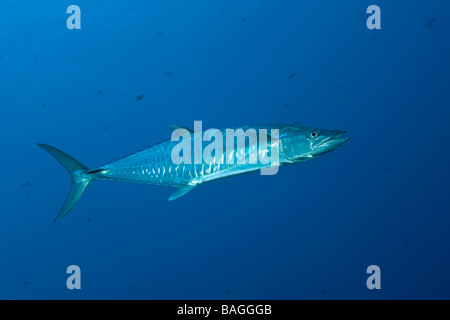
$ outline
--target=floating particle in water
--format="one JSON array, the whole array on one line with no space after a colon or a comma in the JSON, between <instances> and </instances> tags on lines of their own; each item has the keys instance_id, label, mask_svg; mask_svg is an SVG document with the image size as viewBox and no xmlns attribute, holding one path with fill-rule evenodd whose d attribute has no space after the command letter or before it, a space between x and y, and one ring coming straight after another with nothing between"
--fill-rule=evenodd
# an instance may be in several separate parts
<instances>
[{"instance_id":1,"label":"floating particle in water","mask_svg":"<svg viewBox=\"0 0 450 320\"><path fill-rule=\"evenodd\" d=\"M244 18L246 17L242 18L242 22L246 23L244 22L246 22L246 18Z\"/></svg>"},{"instance_id":2,"label":"floating particle in water","mask_svg":"<svg viewBox=\"0 0 450 320\"><path fill-rule=\"evenodd\" d=\"M104 94L103 93L102 90L99 90L98 93L100 95Z\"/></svg>"},{"instance_id":3,"label":"floating particle in water","mask_svg":"<svg viewBox=\"0 0 450 320\"><path fill-rule=\"evenodd\" d=\"M20 186L23 188L32 186L32 183L29 181L26 182Z\"/></svg>"},{"instance_id":4,"label":"floating particle in water","mask_svg":"<svg viewBox=\"0 0 450 320\"><path fill-rule=\"evenodd\" d=\"M229 12L226 10L222 10L221 13L226 14Z\"/></svg>"},{"instance_id":5,"label":"floating particle in water","mask_svg":"<svg viewBox=\"0 0 450 320\"><path fill-rule=\"evenodd\" d=\"M405 241L405 245L407 245L411 244L411 239L410 241L409 239Z\"/></svg>"},{"instance_id":6,"label":"floating particle in water","mask_svg":"<svg viewBox=\"0 0 450 320\"><path fill-rule=\"evenodd\" d=\"M388 172L390 169L389 165L388 167L387 165L384 169L385 172Z\"/></svg>"},{"instance_id":7,"label":"floating particle in water","mask_svg":"<svg viewBox=\"0 0 450 320\"><path fill-rule=\"evenodd\" d=\"M289 79L293 79L296 75L296 73L291 73L288 78Z\"/></svg>"},{"instance_id":8,"label":"floating particle in water","mask_svg":"<svg viewBox=\"0 0 450 320\"><path fill-rule=\"evenodd\" d=\"M337 87L341 88L345 86L344 85L343 83L339 83L338 82Z\"/></svg>"},{"instance_id":9,"label":"floating particle in water","mask_svg":"<svg viewBox=\"0 0 450 320\"><path fill-rule=\"evenodd\" d=\"M28 281L23 281L23 283L21 284L25 285L29 285L32 283Z\"/></svg>"},{"instance_id":10,"label":"floating particle in water","mask_svg":"<svg viewBox=\"0 0 450 320\"><path fill-rule=\"evenodd\" d=\"M289 104L285 104L284 103L283 108L288 108L291 106Z\"/></svg>"},{"instance_id":11,"label":"floating particle in water","mask_svg":"<svg viewBox=\"0 0 450 320\"><path fill-rule=\"evenodd\" d=\"M162 36L163 34L163 32L159 31L157 31L157 35Z\"/></svg>"},{"instance_id":12,"label":"floating particle in water","mask_svg":"<svg viewBox=\"0 0 450 320\"><path fill-rule=\"evenodd\" d=\"M140 94L142 95L138 95L136 98L136 102L138 102L142 100L144 96L144 94Z\"/></svg>"},{"instance_id":13,"label":"floating particle in water","mask_svg":"<svg viewBox=\"0 0 450 320\"><path fill-rule=\"evenodd\" d=\"M45 108L47 105L45 103L40 105L42 106L40 107Z\"/></svg>"},{"instance_id":14,"label":"floating particle in water","mask_svg":"<svg viewBox=\"0 0 450 320\"><path fill-rule=\"evenodd\" d=\"M92 221L90 217L88 217L88 223L91 223Z\"/></svg>"},{"instance_id":15,"label":"floating particle in water","mask_svg":"<svg viewBox=\"0 0 450 320\"><path fill-rule=\"evenodd\" d=\"M399 208L401 209L399 210L403 211L407 211L409 208L407 206L403 206Z\"/></svg>"},{"instance_id":16,"label":"floating particle in water","mask_svg":"<svg viewBox=\"0 0 450 320\"><path fill-rule=\"evenodd\" d=\"M327 288L326 290L325 288L323 291L322 289L322 294L327 294L328 292Z\"/></svg>"},{"instance_id":17,"label":"floating particle in water","mask_svg":"<svg viewBox=\"0 0 450 320\"><path fill-rule=\"evenodd\" d=\"M86 257L82 257L82 260L87 261L89 259Z\"/></svg>"},{"instance_id":18,"label":"floating particle in water","mask_svg":"<svg viewBox=\"0 0 450 320\"><path fill-rule=\"evenodd\" d=\"M436 23L436 18L432 18L434 19L431 19L428 21L427 22L425 25L425 27L429 28L433 28L434 26L435 21Z\"/></svg>"},{"instance_id":19,"label":"floating particle in water","mask_svg":"<svg viewBox=\"0 0 450 320\"><path fill-rule=\"evenodd\" d=\"M173 74L173 73L168 71L164 74L167 76L172 76Z\"/></svg>"},{"instance_id":20,"label":"floating particle in water","mask_svg":"<svg viewBox=\"0 0 450 320\"><path fill-rule=\"evenodd\" d=\"M109 129L108 125L107 127L106 125L103 129L104 131L108 131Z\"/></svg>"}]
</instances>

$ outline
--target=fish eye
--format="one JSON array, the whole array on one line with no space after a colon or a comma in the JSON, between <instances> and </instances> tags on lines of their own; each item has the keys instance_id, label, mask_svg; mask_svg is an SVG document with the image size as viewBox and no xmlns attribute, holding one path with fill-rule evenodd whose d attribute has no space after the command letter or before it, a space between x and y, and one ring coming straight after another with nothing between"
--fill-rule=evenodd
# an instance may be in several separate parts
<instances>
[{"instance_id":1,"label":"fish eye","mask_svg":"<svg viewBox=\"0 0 450 320\"><path fill-rule=\"evenodd\" d=\"M314 130L310 132L309 135L309 139L312 139L313 140L318 138L319 137L319 133L316 131Z\"/></svg>"}]
</instances>

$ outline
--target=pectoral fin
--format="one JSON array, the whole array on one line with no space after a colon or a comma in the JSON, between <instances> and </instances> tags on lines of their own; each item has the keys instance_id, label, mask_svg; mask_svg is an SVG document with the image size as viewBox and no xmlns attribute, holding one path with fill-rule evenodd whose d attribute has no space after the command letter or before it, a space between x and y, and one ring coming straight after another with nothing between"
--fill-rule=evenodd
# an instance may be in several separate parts
<instances>
[{"instance_id":1,"label":"pectoral fin","mask_svg":"<svg viewBox=\"0 0 450 320\"><path fill-rule=\"evenodd\" d=\"M194 188L195 188L195 186L191 186L187 185L189 186L185 186L177 187L177 188L174 193L170 196L168 200L171 201L176 199L184 195L190 191Z\"/></svg>"}]
</instances>

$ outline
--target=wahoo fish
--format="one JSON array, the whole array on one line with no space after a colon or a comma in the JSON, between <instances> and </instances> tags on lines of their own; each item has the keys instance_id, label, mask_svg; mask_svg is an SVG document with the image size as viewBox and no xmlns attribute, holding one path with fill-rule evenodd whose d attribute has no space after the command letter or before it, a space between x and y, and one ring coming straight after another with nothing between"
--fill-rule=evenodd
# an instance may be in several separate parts
<instances>
[{"instance_id":1,"label":"wahoo fish","mask_svg":"<svg viewBox=\"0 0 450 320\"><path fill-rule=\"evenodd\" d=\"M175 187L175 191L168 200L174 200L184 195L200 184L216 180L259 170L270 170L285 165L298 163L312 159L329 152L344 144L349 138L341 136L347 132L341 131L320 129L295 125L281 125L262 125L220 129L211 129L204 132L174 125L169 127L173 130L172 139L155 145L120 159L90 170L74 158L52 146L45 144L37 144L51 155L69 172L71 179L71 188L68 196L54 222L58 222L67 215L79 200L87 187L94 180L108 180L125 181ZM260 134L255 138L249 133L256 133ZM237 136L236 132L245 133ZM193 145L195 151L189 149ZM234 132L235 136L228 134Z\"/></svg>"}]
</instances>

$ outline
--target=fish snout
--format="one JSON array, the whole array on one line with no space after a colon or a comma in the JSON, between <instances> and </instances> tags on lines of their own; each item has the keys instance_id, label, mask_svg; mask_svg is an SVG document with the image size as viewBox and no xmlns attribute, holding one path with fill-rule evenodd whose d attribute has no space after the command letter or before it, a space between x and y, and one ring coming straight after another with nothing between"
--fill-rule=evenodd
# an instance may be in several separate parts
<instances>
[{"instance_id":1,"label":"fish snout","mask_svg":"<svg viewBox=\"0 0 450 320\"><path fill-rule=\"evenodd\" d=\"M348 137L343 137L341 136L347 133L346 131L332 131L330 130L321 141L318 142L318 143L314 149L314 155L320 155L331 151L339 147L347 142L350 138Z\"/></svg>"}]
</instances>

